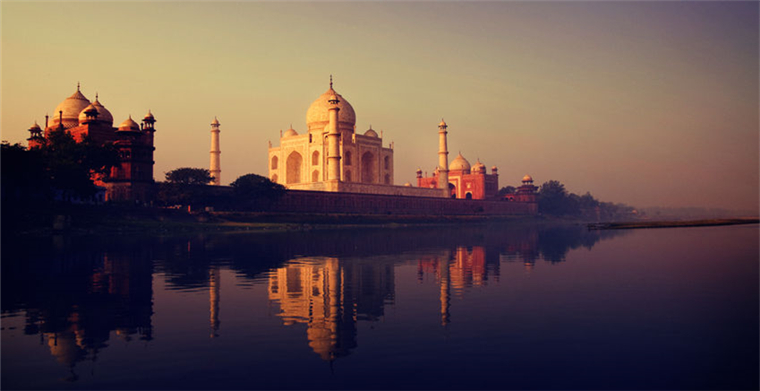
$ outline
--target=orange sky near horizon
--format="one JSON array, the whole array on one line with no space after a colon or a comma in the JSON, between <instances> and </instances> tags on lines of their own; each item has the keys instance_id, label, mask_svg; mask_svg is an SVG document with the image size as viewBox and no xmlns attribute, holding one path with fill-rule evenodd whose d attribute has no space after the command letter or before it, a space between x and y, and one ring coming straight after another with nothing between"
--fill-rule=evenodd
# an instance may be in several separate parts
<instances>
[{"instance_id":1,"label":"orange sky near horizon","mask_svg":"<svg viewBox=\"0 0 760 391\"><path fill-rule=\"evenodd\" d=\"M247 173L266 175L267 140L277 145L280 129L305 130L305 113L311 102L327 89L329 74L334 75L336 89L355 107L358 132L371 127L384 131L384 143L395 142L395 183L414 182L417 167L431 173L437 163L437 124L443 116L449 125L450 159L460 151L470 161L499 166L500 186L516 185L527 172L539 184L555 178L580 195L588 191L601 200L639 206L693 206L758 212L758 109L758 2L215 2L1 2L2 25L2 140L25 143L31 123L39 122L82 83L82 93L92 100L97 93L118 124L130 115L141 118L150 108L157 118L155 179L162 180L165 172L180 167L209 167L210 123L216 115L221 123L222 176L224 185Z\"/></svg>"}]
</instances>

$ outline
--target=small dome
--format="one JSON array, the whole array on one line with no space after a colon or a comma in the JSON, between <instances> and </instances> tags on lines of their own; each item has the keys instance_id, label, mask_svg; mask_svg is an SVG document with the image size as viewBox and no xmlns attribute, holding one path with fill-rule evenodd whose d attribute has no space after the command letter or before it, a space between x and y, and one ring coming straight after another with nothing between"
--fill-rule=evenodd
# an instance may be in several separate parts
<instances>
[{"instance_id":1,"label":"small dome","mask_svg":"<svg viewBox=\"0 0 760 391\"><path fill-rule=\"evenodd\" d=\"M35 121L33 125L29 128L30 132L32 130L41 130L40 126L38 125L36 121Z\"/></svg>"},{"instance_id":2,"label":"small dome","mask_svg":"<svg viewBox=\"0 0 760 391\"><path fill-rule=\"evenodd\" d=\"M447 127L447 125L443 119L442 120L439 124L439 127Z\"/></svg>"},{"instance_id":3,"label":"small dome","mask_svg":"<svg viewBox=\"0 0 760 391\"><path fill-rule=\"evenodd\" d=\"M97 113L96 120L100 118L100 113L96 106L92 104L90 104L79 113L78 120L79 124L81 124L86 121L87 117L87 112L95 111Z\"/></svg>"},{"instance_id":4,"label":"small dome","mask_svg":"<svg viewBox=\"0 0 760 391\"><path fill-rule=\"evenodd\" d=\"M379 137L377 133L373 130L371 126L370 127L364 134L366 136L378 138Z\"/></svg>"},{"instance_id":5,"label":"small dome","mask_svg":"<svg viewBox=\"0 0 760 391\"><path fill-rule=\"evenodd\" d=\"M71 128L79 125L79 114L91 103L80 91L77 85L77 91L58 105L52 114L52 122L49 126L58 126L62 111L63 124L65 128Z\"/></svg>"},{"instance_id":6,"label":"small dome","mask_svg":"<svg viewBox=\"0 0 760 391\"><path fill-rule=\"evenodd\" d=\"M449 170L457 170L470 171L471 167L470 163L459 153L457 157L451 162L449 166Z\"/></svg>"},{"instance_id":7,"label":"small dome","mask_svg":"<svg viewBox=\"0 0 760 391\"><path fill-rule=\"evenodd\" d=\"M339 100L338 125L339 129L347 130L352 132L356 121L356 116L353 108L349 102L334 90L330 87L327 91L318 97L310 106L306 115L306 121L309 130L323 129L329 122L329 109L333 105L328 101L334 97Z\"/></svg>"},{"instance_id":8,"label":"small dome","mask_svg":"<svg viewBox=\"0 0 760 391\"><path fill-rule=\"evenodd\" d=\"M140 131L139 125L130 117L119 125L118 130L121 131Z\"/></svg>"},{"instance_id":9,"label":"small dome","mask_svg":"<svg viewBox=\"0 0 760 391\"><path fill-rule=\"evenodd\" d=\"M283 138L297 136L298 134L296 130L295 131L292 127L290 128L284 132L283 137Z\"/></svg>"},{"instance_id":10,"label":"small dome","mask_svg":"<svg viewBox=\"0 0 760 391\"><path fill-rule=\"evenodd\" d=\"M99 101L96 93L96 100L91 104L96 107L98 111L98 115L97 120L107 123L110 125L113 124L113 117L109 110L107 110Z\"/></svg>"},{"instance_id":11,"label":"small dome","mask_svg":"<svg viewBox=\"0 0 760 391\"><path fill-rule=\"evenodd\" d=\"M522 179L522 182L533 182L533 178L529 175L525 175Z\"/></svg>"},{"instance_id":12,"label":"small dome","mask_svg":"<svg viewBox=\"0 0 760 391\"><path fill-rule=\"evenodd\" d=\"M149 110L147 114L144 116L143 120L146 121L155 121L155 117L153 115L150 110ZM218 125L218 122L217 123Z\"/></svg>"},{"instance_id":13,"label":"small dome","mask_svg":"<svg viewBox=\"0 0 760 391\"><path fill-rule=\"evenodd\" d=\"M478 159L476 163L472 168L473 171L478 172L485 172L486 170L486 166L482 163Z\"/></svg>"},{"instance_id":14,"label":"small dome","mask_svg":"<svg viewBox=\"0 0 760 391\"><path fill-rule=\"evenodd\" d=\"M492 166L491 169L492 171L496 171L499 169L495 166Z\"/></svg>"},{"instance_id":15,"label":"small dome","mask_svg":"<svg viewBox=\"0 0 760 391\"><path fill-rule=\"evenodd\" d=\"M411 187L412 186L410 182L405 182L403 186L407 187Z\"/></svg>"},{"instance_id":16,"label":"small dome","mask_svg":"<svg viewBox=\"0 0 760 391\"><path fill-rule=\"evenodd\" d=\"M215 117L211 124L211 125L218 126L220 125L220 123L216 117Z\"/></svg>"}]
</instances>

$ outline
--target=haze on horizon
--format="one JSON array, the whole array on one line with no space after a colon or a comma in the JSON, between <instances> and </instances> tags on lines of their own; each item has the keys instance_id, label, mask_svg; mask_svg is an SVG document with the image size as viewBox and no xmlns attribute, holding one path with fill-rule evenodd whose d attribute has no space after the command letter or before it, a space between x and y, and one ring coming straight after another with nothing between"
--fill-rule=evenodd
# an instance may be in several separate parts
<instances>
[{"instance_id":1,"label":"haze on horizon","mask_svg":"<svg viewBox=\"0 0 760 391\"><path fill-rule=\"evenodd\" d=\"M538 184L555 178L576 194L590 191L597 199L639 206L694 206L758 212L758 109L758 11L758 2L355 2L185 2L57 2L53 3L4 1L0 6L2 14L2 140L26 144L27 129L48 114L82 82L82 92L92 101L98 92L101 102L112 112L116 125L131 115L140 119L150 108L157 118L155 179L162 180L165 172L180 167L209 167L210 123L216 115L221 123L222 177L224 185L247 173L267 174L267 140L278 144L279 131L291 126L305 132L305 113L311 102L327 89L329 74L334 76L336 89L355 107L358 131L383 129L385 143L395 142L395 184L414 183L417 167L431 173L437 162L437 125L443 116L449 125L450 160L460 151L470 161L499 167L500 186L517 185L524 174L531 174Z\"/></svg>"}]
</instances>

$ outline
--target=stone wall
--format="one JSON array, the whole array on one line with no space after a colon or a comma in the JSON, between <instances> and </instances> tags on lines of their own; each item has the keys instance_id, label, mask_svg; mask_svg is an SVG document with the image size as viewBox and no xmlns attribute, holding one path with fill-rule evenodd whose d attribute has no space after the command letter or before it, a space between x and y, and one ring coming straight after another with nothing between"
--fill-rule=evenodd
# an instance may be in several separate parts
<instances>
[{"instance_id":1,"label":"stone wall","mask_svg":"<svg viewBox=\"0 0 760 391\"><path fill-rule=\"evenodd\" d=\"M537 203L512 202L504 200L495 201L485 200L467 200L443 198L399 196L393 195L323 192L314 191L290 190L272 206L272 211L283 212L360 214L421 215L441 216L450 215L535 215L537 211Z\"/></svg>"}]
</instances>

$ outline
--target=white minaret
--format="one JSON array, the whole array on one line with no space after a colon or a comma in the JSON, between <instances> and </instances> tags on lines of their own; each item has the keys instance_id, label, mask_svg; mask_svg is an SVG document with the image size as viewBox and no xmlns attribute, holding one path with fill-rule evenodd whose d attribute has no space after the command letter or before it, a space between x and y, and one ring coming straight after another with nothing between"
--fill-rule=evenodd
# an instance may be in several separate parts
<instances>
[{"instance_id":1,"label":"white minaret","mask_svg":"<svg viewBox=\"0 0 760 391\"><path fill-rule=\"evenodd\" d=\"M219 128L220 124L216 116L211 125L211 139L210 162L210 173L213 178L210 184L218 186L221 185L221 176L220 153L221 155L220 146L220 130Z\"/></svg>"},{"instance_id":2,"label":"white minaret","mask_svg":"<svg viewBox=\"0 0 760 391\"><path fill-rule=\"evenodd\" d=\"M439 182L438 184L440 189L445 189L448 196L448 186L449 182L448 177L448 164L447 135L447 124L442 120L439 126L439 163L438 174Z\"/></svg>"},{"instance_id":3,"label":"white minaret","mask_svg":"<svg viewBox=\"0 0 760 391\"><path fill-rule=\"evenodd\" d=\"M340 159L341 161L339 141L340 135L338 131L338 114L340 109L338 106L339 100L337 95L332 95L329 100L330 105L329 112L328 137L328 181L338 181L341 179L340 172ZM330 87L332 90L332 75L330 81Z\"/></svg>"}]
</instances>

